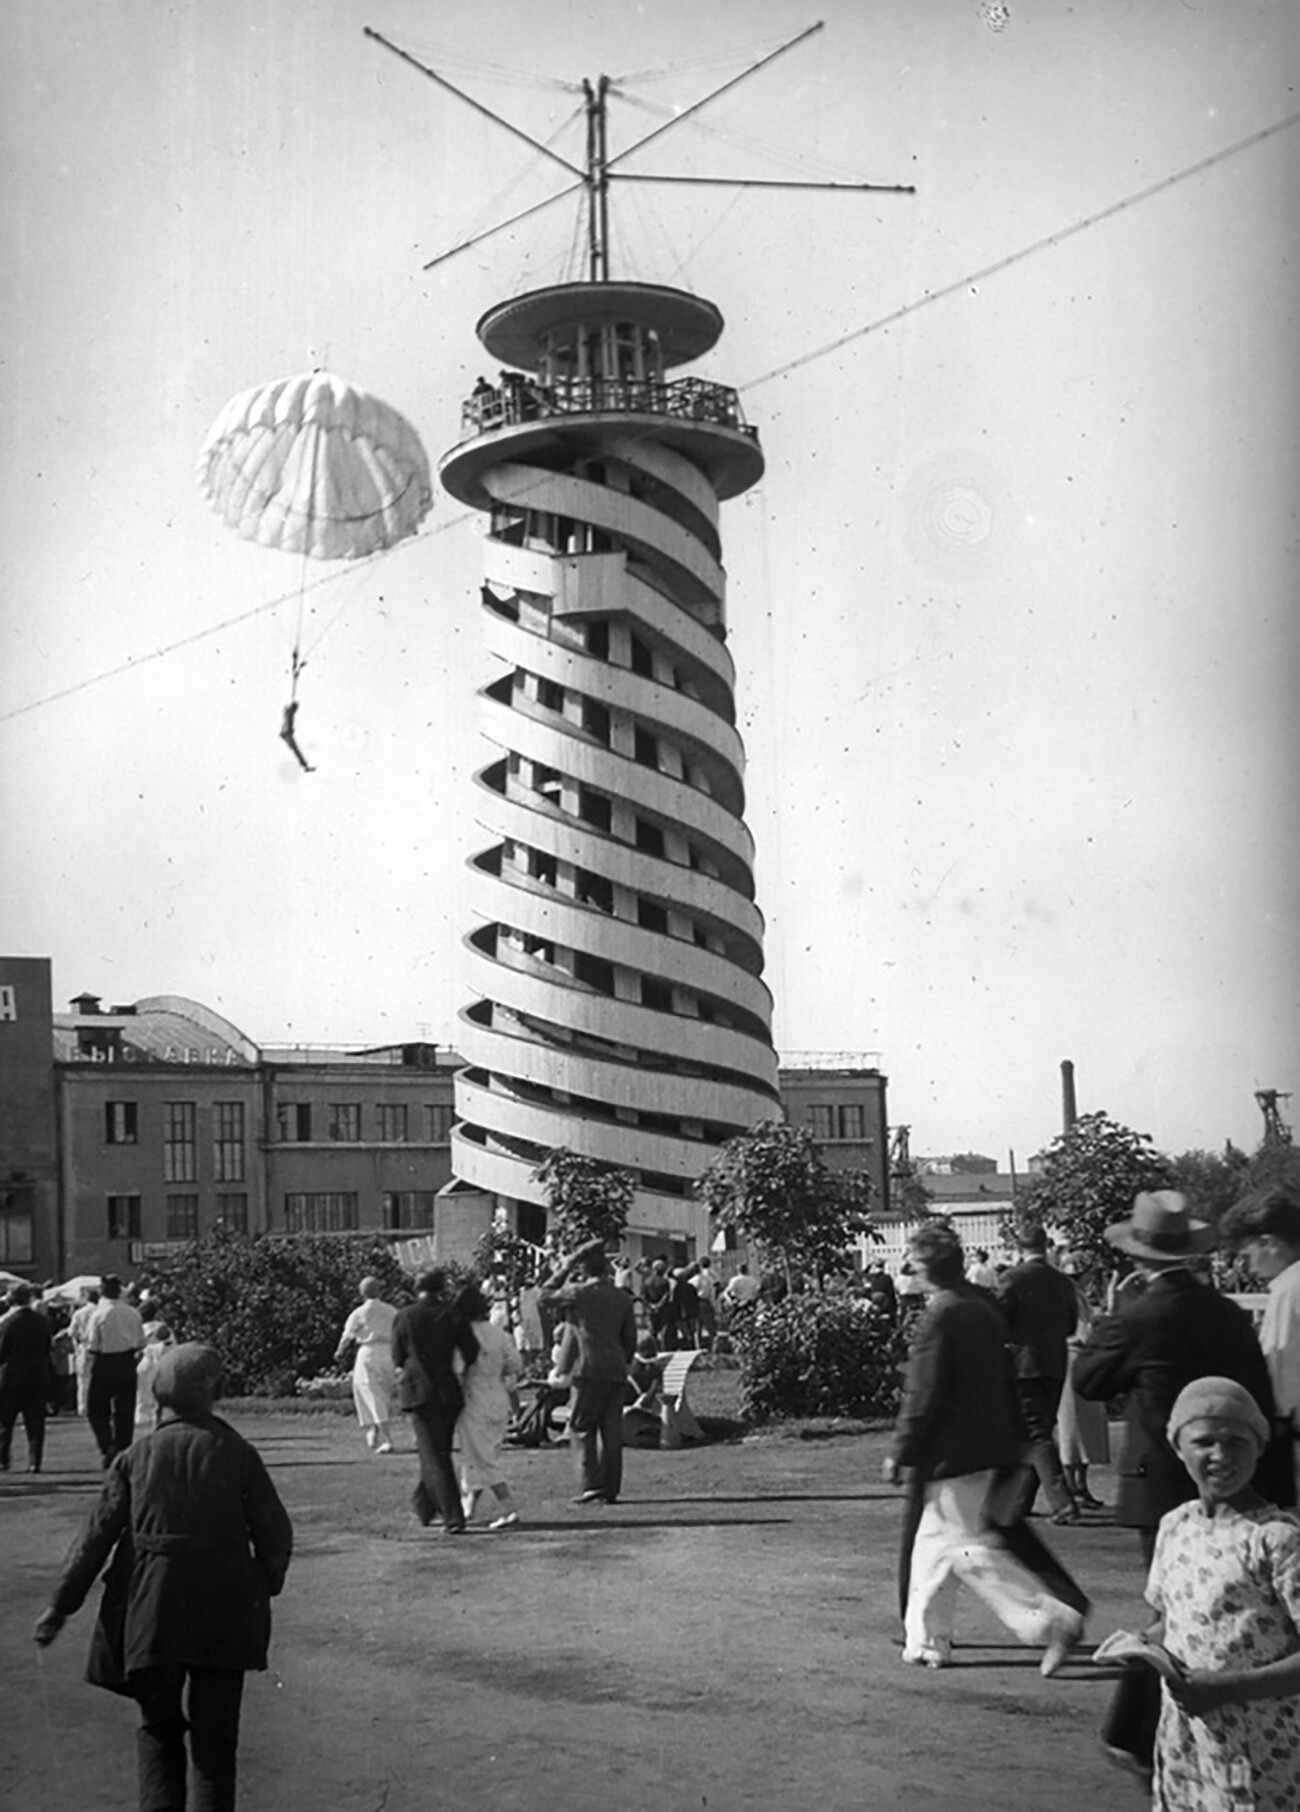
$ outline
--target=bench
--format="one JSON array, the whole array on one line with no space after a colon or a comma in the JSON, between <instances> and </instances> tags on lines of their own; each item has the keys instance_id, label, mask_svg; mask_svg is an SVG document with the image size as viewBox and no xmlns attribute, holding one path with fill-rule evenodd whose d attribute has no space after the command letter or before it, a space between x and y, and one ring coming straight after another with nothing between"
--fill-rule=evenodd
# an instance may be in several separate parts
<instances>
[{"instance_id":1,"label":"bench","mask_svg":"<svg viewBox=\"0 0 1300 1812\"><path fill-rule=\"evenodd\" d=\"M684 1441L703 1441L704 1433L686 1401L687 1378L693 1365L701 1355L700 1349L686 1349L673 1352L667 1359L662 1376L662 1448L681 1448Z\"/></svg>"}]
</instances>

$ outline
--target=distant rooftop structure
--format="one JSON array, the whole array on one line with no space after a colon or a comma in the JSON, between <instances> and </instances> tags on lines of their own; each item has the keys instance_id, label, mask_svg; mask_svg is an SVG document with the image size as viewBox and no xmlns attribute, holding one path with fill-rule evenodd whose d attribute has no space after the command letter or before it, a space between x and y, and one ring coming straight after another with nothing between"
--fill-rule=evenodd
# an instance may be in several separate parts
<instances>
[{"instance_id":1,"label":"distant rooftop structure","mask_svg":"<svg viewBox=\"0 0 1300 1812\"><path fill-rule=\"evenodd\" d=\"M258 1064L261 1056L257 1045L229 1021L202 1004L180 996L157 996L104 1008L98 995L82 993L70 1000L70 1012L53 1016L56 1061L105 1063L164 1062L234 1066Z\"/></svg>"},{"instance_id":2,"label":"distant rooftop structure","mask_svg":"<svg viewBox=\"0 0 1300 1812\"><path fill-rule=\"evenodd\" d=\"M881 1051L785 1051L780 1058L781 1069L788 1071L878 1071L881 1064Z\"/></svg>"}]
</instances>

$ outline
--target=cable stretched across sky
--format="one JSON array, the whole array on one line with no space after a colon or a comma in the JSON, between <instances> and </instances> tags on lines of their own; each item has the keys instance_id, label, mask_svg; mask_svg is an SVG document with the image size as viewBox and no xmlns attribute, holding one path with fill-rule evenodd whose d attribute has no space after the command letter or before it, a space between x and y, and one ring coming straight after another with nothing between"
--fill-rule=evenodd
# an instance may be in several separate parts
<instances>
[{"instance_id":1,"label":"cable stretched across sky","mask_svg":"<svg viewBox=\"0 0 1300 1812\"><path fill-rule=\"evenodd\" d=\"M1300 124L1300 112L1296 112L1096 211L886 313L737 387L745 394L795 372L952 295L974 283L984 281L1066 241ZM298 600L303 591L313 591L336 581L341 575L331 573L145 654L134 656L104 671L1 713L2 724L64 699ZM429 529L428 534L440 533L472 518L469 512ZM399 545L389 554L420 544L426 537L422 535ZM370 561L354 562L353 572Z\"/></svg>"},{"instance_id":2,"label":"cable stretched across sky","mask_svg":"<svg viewBox=\"0 0 1300 1812\"><path fill-rule=\"evenodd\" d=\"M802 368L900 320L979 281L983 281L1043 251L1056 247L1069 239L1299 124L1300 113L1295 113L1109 205L953 281L827 343L737 387L746 393Z\"/></svg>"}]
</instances>

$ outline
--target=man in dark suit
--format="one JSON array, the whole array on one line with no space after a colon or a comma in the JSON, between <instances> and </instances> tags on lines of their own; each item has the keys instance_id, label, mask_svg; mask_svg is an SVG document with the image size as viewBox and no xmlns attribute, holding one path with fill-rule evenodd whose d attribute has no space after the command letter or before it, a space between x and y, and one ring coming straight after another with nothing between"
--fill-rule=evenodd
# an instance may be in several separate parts
<instances>
[{"instance_id":1,"label":"man in dark suit","mask_svg":"<svg viewBox=\"0 0 1300 1812\"><path fill-rule=\"evenodd\" d=\"M909 1249L929 1295L914 1336L892 1453L883 1464L886 1481L896 1483L908 1471L913 1483L915 1525L905 1524L905 1541L910 1534L903 1661L935 1668L951 1665L951 1641L958 1580L966 1582L1021 1642L1044 1645L1043 1674L1055 1674L1082 1633L1085 1619L1027 1558L1014 1554L989 1515L995 1488L1020 1462L1023 1442L1007 1352L1005 1320L990 1294L965 1282L961 1241L949 1226L936 1222L913 1233Z\"/></svg>"},{"instance_id":2,"label":"man in dark suit","mask_svg":"<svg viewBox=\"0 0 1300 1812\"><path fill-rule=\"evenodd\" d=\"M34 1292L28 1284L18 1284L10 1294L10 1308L0 1320L0 1472L9 1470L12 1436L16 1420L22 1415L28 1448L28 1472L40 1472L42 1463L46 1414L52 1375L52 1330L47 1317L32 1306Z\"/></svg>"},{"instance_id":3,"label":"man in dark suit","mask_svg":"<svg viewBox=\"0 0 1300 1812\"><path fill-rule=\"evenodd\" d=\"M558 1267L540 1293L541 1303L562 1315L576 1333L577 1356L570 1370L575 1392L569 1427L575 1437L580 1489L575 1503L617 1503L622 1479L623 1421L629 1365L636 1352L637 1332L632 1298L613 1284L603 1241L590 1242Z\"/></svg>"},{"instance_id":4,"label":"man in dark suit","mask_svg":"<svg viewBox=\"0 0 1300 1812\"><path fill-rule=\"evenodd\" d=\"M1068 1341L1078 1322L1077 1292L1072 1280L1050 1264L1046 1228L1036 1223L1018 1231L1016 1237L1025 1257L1002 1277L997 1292L1007 1323L1018 1398L1028 1440L1032 1471L1026 1468L1018 1511L1027 1517L1041 1485L1053 1523L1078 1522L1080 1512L1065 1478L1053 1431L1068 1369Z\"/></svg>"},{"instance_id":5,"label":"man in dark suit","mask_svg":"<svg viewBox=\"0 0 1300 1812\"><path fill-rule=\"evenodd\" d=\"M1188 1265L1216 1242L1214 1228L1191 1217L1186 1198L1174 1190L1138 1193L1132 1216L1105 1229L1107 1243L1134 1260L1148 1280L1144 1291L1098 1322L1077 1356L1073 1376L1074 1389L1085 1399L1103 1401L1126 1394L1124 1451L1120 1467L1115 1523L1137 1528L1143 1555L1149 1565L1161 1516L1197 1494L1189 1474L1169 1444L1165 1431L1174 1401L1187 1384L1203 1376L1226 1376L1249 1391L1270 1423L1274 1422L1274 1399L1267 1366L1250 1318L1240 1307L1195 1276ZM1277 1447L1267 1450L1256 1473L1256 1487L1273 1501L1289 1502L1285 1465L1276 1465Z\"/></svg>"},{"instance_id":6,"label":"man in dark suit","mask_svg":"<svg viewBox=\"0 0 1300 1812\"><path fill-rule=\"evenodd\" d=\"M465 1531L465 1515L451 1460L452 1439L464 1396L454 1370L453 1353L459 1351L467 1368L478 1357L479 1345L471 1329L446 1299L446 1273L436 1270L422 1274L417 1283L417 1302L399 1310L392 1329L392 1353L398 1379L398 1405L411 1415L420 1465L420 1478L413 1492L412 1505L419 1522L427 1528L435 1514L441 1515L443 1532L456 1535Z\"/></svg>"}]
</instances>

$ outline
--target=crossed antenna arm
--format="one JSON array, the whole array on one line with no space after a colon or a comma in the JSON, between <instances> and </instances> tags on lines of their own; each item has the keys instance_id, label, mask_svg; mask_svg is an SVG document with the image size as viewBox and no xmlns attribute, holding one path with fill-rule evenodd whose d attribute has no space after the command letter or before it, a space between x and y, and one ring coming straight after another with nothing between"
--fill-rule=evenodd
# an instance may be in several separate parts
<instances>
[{"instance_id":1,"label":"crossed antenna arm","mask_svg":"<svg viewBox=\"0 0 1300 1812\"><path fill-rule=\"evenodd\" d=\"M365 34L549 160L572 174L577 180L556 193L460 243L422 265L429 270L583 189L589 192L611 180L687 184L744 188L766 188L902 194L915 194L915 186L699 176L672 176L629 172L614 169L639 150L822 29L825 22L818 21L600 165L585 171L466 93L369 26L363 28Z\"/></svg>"}]
</instances>

